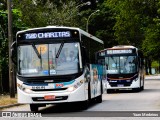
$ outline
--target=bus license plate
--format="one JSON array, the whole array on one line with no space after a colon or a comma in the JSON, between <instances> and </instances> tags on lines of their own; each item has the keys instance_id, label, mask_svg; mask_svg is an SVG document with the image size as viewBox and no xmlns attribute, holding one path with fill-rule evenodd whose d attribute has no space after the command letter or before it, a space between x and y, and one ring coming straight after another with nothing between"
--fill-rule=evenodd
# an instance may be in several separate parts
<instances>
[{"instance_id":1,"label":"bus license plate","mask_svg":"<svg viewBox=\"0 0 160 120\"><path fill-rule=\"evenodd\" d=\"M123 84L119 84L116 86L120 87L124 87L124 85Z\"/></svg>"},{"instance_id":2,"label":"bus license plate","mask_svg":"<svg viewBox=\"0 0 160 120\"><path fill-rule=\"evenodd\" d=\"M55 100L55 96L53 95L48 95L43 97L45 98L43 99L48 100Z\"/></svg>"}]
</instances>

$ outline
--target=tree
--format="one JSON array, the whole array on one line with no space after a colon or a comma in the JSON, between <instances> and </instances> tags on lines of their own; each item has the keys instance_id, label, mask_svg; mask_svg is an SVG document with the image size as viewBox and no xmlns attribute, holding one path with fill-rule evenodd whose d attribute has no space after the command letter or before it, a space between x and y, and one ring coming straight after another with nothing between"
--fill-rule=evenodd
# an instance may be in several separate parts
<instances>
[{"instance_id":1,"label":"tree","mask_svg":"<svg viewBox=\"0 0 160 120\"><path fill-rule=\"evenodd\" d=\"M143 42L142 47L145 55L149 61L151 61L155 60L160 61L160 49L159 47L160 43L159 38L160 40L160 23L159 25L160 21L160 9L158 9L160 4L158 4L158 1L153 1L152 6L151 8L150 6L150 11L151 11L149 15L148 13L148 18L150 18L150 22L149 23L145 29L145 40ZM160 66L159 64L159 68L160 70Z\"/></svg>"},{"instance_id":2,"label":"tree","mask_svg":"<svg viewBox=\"0 0 160 120\"><path fill-rule=\"evenodd\" d=\"M143 12L144 9L142 0L108 0L107 2L110 7L115 11L115 16L116 22L114 27L116 39L119 43L120 44L134 45L135 46L141 49L142 45L141 47L142 44L141 44L144 38L143 23L145 19L145 15L144 17Z\"/></svg>"},{"instance_id":3,"label":"tree","mask_svg":"<svg viewBox=\"0 0 160 120\"><path fill-rule=\"evenodd\" d=\"M91 26L92 24L91 29L93 34L95 33L96 36L103 40L105 44L104 47L106 48L111 47L115 45L117 45L117 41L115 39L114 34L115 30L113 28L115 24L116 21L113 15L114 14L113 12L108 6L106 1L105 1L102 3L98 4L97 9L101 10L100 11L98 15L93 16L93 18L91 22Z\"/></svg>"},{"instance_id":4,"label":"tree","mask_svg":"<svg viewBox=\"0 0 160 120\"><path fill-rule=\"evenodd\" d=\"M159 29L158 25L155 21L155 20L158 21L159 20L159 16L157 13L159 2L158 0L107 0L108 6L115 12L115 16L116 22L114 26L116 40L117 40L119 44L124 44L133 45L137 47L142 50L143 50L143 52L149 65L145 65L150 67L152 59L153 60L158 55L152 53L156 53L159 51L157 47L158 44L159 46L159 43L157 44L159 37Z\"/></svg>"},{"instance_id":5,"label":"tree","mask_svg":"<svg viewBox=\"0 0 160 120\"><path fill-rule=\"evenodd\" d=\"M21 2L18 1L20 0L16 0L14 4L21 12L22 10L22 21L29 27L40 27L50 25L55 25L62 26L60 25L67 26L78 26L78 20L77 16L78 10L76 7L76 2L67 0L69 1L64 2L61 0L59 2L53 1L52 2L48 0L46 1L41 2L41 1L34 0L34 2L31 0L21 0Z\"/></svg>"},{"instance_id":6,"label":"tree","mask_svg":"<svg viewBox=\"0 0 160 120\"><path fill-rule=\"evenodd\" d=\"M91 16L88 22L89 23L88 25L88 29L89 33L90 33L95 36L99 38L104 41L105 47L105 48L110 47L111 47L117 43L115 40L114 35L114 30L112 29L115 23L115 20L112 14L113 14L113 11L110 10L107 5L106 1L102 2L98 4L97 5L97 10L99 9L100 11L95 13L95 14ZM89 16L94 12L96 11L92 9L87 9L89 10L82 11L80 15L81 15L82 20L81 21L81 27L84 29L86 29L86 24Z\"/></svg>"},{"instance_id":7,"label":"tree","mask_svg":"<svg viewBox=\"0 0 160 120\"><path fill-rule=\"evenodd\" d=\"M8 63L9 58L8 57L8 18L7 5L7 1L3 0L1 0L0 3L0 92L8 92L9 90L9 80L8 75L9 77L8 72L9 71L8 68L9 68ZM21 20L20 21L21 13L20 11L16 9L12 9L13 19L13 31L14 37L15 39L15 35L18 29L22 27L23 24Z\"/></svg>"}]
</instances>

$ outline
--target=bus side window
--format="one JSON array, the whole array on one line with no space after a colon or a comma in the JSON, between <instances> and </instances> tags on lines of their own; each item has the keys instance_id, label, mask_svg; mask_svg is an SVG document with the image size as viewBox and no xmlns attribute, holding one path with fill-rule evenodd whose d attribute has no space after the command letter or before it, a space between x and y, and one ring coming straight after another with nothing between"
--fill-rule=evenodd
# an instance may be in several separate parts
<instances>
[{"instance_id":1,"label":"bus side window","mask_svg":"<svg viewBox=\"0 0 160 120\"><path fill-rule=\"evenodd\" d=\"M89 60L88 55L89 57L87 49L83 46L82 45L83 53L83 62L84 64L89 63Z\"/></svg>"},{"instance_id":2,"label":"bus side window","mask_svg":"<svg viewBox=\"0 0 160 120\"><path fill-rule=\"evenodd\" d=\"M99 59L97 64L100 64L104 65L105 64L105 60L103 59Z\"/></svg>"}]
</instances>

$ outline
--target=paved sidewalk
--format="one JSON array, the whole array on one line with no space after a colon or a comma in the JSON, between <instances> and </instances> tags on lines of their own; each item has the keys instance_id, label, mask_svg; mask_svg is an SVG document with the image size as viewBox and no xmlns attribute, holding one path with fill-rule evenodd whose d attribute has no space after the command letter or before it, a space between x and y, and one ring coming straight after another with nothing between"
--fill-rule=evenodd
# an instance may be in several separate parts
<instances>
[{"instance_id":1,"label":"paved sidewalk","mask_svg":"<svg viewBox=\"0 0 160 120\"><path fill-rule=\"evenodd\" d=\"M16 104L12 104L3 106L0 106L0 112L1 110L1 109L8 108L21 105L22 104L17 103Z\"/></svg>"},{"instance_id":2,"label":"paved sidewalk","mask_svg":"<svg viewBox=\"0 0 160 120\"><path fill-rule=\"evenodd\" d=\"M157 74L153 75L147 75L146 74L145 79L160 79L160 74Z\"/></svg>"}]
</instances>

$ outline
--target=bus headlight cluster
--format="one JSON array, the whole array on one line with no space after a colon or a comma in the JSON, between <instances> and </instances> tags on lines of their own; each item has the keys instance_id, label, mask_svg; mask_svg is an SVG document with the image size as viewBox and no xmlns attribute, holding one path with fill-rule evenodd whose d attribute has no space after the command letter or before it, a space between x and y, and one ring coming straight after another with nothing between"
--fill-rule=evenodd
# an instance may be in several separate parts
<instances>
[{"instance_id":1,"label":"bus headlight cluster","mask_svg":"<svg viewBox=\"0 0 160 120\"><path fill-rule=\"evenodd\" d=\"M135 78L134 81L137 81L138 79L139 78Z\"/></svg>"},{"instance_id":2,"label":"bus headlight cluster","mask_svg":"<svg viewBox=\"0 0 160 120\"><path fill-rule=\"evenodd\" d=\"M83 80L82 80L78 82L73 85L68 87L67 91L70 92L74 91L75 90L83 84Z\"/></svg>"},{"instance_id":3,"label":"bus headlight cluster","mask_svg":"<svg viewBox=\"0 0 160 120\"><path fill-rule=\"evenodd\" d=\"M22 84L18 84L17 82L17 86L18 88L26 93L31 93L33 91L31 89L27 88L25 88Z\"/></svg>"}]
</instances>

